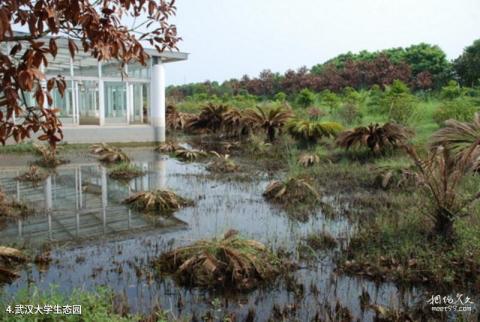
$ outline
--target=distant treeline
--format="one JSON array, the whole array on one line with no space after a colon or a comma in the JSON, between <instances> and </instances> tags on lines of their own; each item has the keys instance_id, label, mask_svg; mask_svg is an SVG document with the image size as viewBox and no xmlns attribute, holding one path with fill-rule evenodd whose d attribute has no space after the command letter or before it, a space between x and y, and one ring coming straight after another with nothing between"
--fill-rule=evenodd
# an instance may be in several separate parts
<instances>
[{"instance_id":1,"label":"distant treeline","mask_svg":"<svg viewBox=\"0 0 480 322\"><path fill-rule=\"evenodd\" d=\"M439 89L451 80L455 80L464 86L478 86L480 82L480 39L465 49L463 54L453 61L448 61L444 52L439 46L423 43L405 48L395 48L374 52L362 51L358 53L346 53L310 68L304 67L297 70L289 70L283 74L277 73L267 70L262 71L258 77L252 78L246 75L239 79L232 79L222 83L212 82L195 83L178 86L171 86L166 90L169 97L175 100L181 100L189 96L200 96L253 95L271 99L277 94L281 92L289 96L294 95L303 89L319 92L326 90L339 92L348 87L359 90L368 89L375 85L383 87L391 84L395 80L401 80L414 90L421 90L425 91Z\"/></svg>"}]
</instances>

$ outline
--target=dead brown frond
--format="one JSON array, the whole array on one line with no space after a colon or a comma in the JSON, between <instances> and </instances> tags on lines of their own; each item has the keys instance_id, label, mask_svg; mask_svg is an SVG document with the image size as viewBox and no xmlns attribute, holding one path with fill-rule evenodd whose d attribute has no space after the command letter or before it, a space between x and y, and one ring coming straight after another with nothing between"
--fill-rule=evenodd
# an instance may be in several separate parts
<instances>
[{"instance_id":1,"label":"dead brown frond","mask_svg":"<svg viewBox=\"0 0 480 322\"><path fill-rule=\"evenodd\" d=\"M254 128L253 124L245 117L245 112L241 110L235 108L231 108L223 113L223 127L225 132L227 136L240 138L241 137L247 137L253 132Z\"/></svg>"},{"instance_id":2,"label":"dead brown frond","mask_svg":"<svg viewBox=\"0 0 480 322\"><path fill-rule=\"evenodd\" d=\"M363 126L343 132L339 135L336 142L338 146L348 149L352 147L368 147L371 151L376 153L385 151L388 148L395 148L403 146L413 134L411 131L400 125L392 123L387 123L382 126L378 124L371 124L366 127Z\"/></svg>"},{"instance_id":3,"label":"dead brown frond","mask_svg":"<svg viewBox=\"0 0 480 322\"><path fill-rule=\"evenodd\" d=\"M179 149L181 148L176 142L170 141L169 141L161 143L159 146L158 145L155 149L156 152L163 153L171 153L175 152Z\"/></svg>"},{"instance_id":4,"label":"dead brown frond","mask_svg":"<svg viewBox=\"0 0 480 322\"><path fill-rule=\"evenodd\" d=\"M318 155L314 154L310 154L306 153L299 156L298 163L304 167L310 167L312 166L320 163L320 158Z\"/></svg>"},{"instance_id":5,"label":"dead brown frond","mask_svg":"<svg viewBox=\"0 0 480 322\"><path fill-rule=\"evenodd\" d=\"M19 277L19 274L15 270L15 266L26 261L26 257L24 255L20 250L8 247L0 246L0 283L5 282L10 282Z\"/></svg>"},{"instance_id":6,"label":"dead brown frond","mask_svg":"<svg viewBox=\"0 0 480 322\"><path fill-rule=\"evenodd\" d=\"M280 259L270 251L260 242L241 238L236 231L231 230L219 239L197 241L192 245L178 248L162 255L156 263L156 267L163 273L173 274L181 284L186 285L241 290L251 290L258 287L260 283L273 281L280 274Z\"/></svg>"},{"instance_id":7,"label":"dead brown frond","mask_svg":"<svg viewBox=\"0 0 480 322\"><path fill-rule=\"evenodd\" d=\"M290 178L284 181L279 181L277 180L270 183L267 187L263 195L267 200L274 202L283 204L288 203L300 203L311 199L320 200L320 195L316 190L307 180L298 178Z\"/></svg>"},{"instance_id":8,"label":"dead brown frond","mask_svg":"<svg viewBox=\"0 0 480 322\"><path fill-rule=\"evenodd\" d=\"M208 132L215 133L221 129L223 125L224 117L224 113L229 110L229 107L225 105L216 105L211 103L204 107L203 107L198 117L193 118L188 121L185 126L189 130L195 131L198 130L207 130Z\"/></svg>"},{"instance_id":9,"label":"dead brown frond","mask_svg":"<svg viewBox=\"0 0 480 322\"><path fill-rule=\"evenodd\" d=\"M176 150L175 155L178 158L184 161L194 161L207 156L209 155L204 151L191 149L193 150L181 148Z\"/></svg>"},{"instance_id":10,"label":"dead brown frond","mask_svg":"<svg viewBox=\"0 0 480 322\"><path fill-rule=\"evenodd\" d=\"M433 134L430 140L430 146L431 150L435 150L439 147L442 146L449 150L458 161L467 157L472 162L475 169L480 168L480 113L476 113L472 122L463 122L452 119L445 121L446 126Z\"/></svg>"},{"instance_id":11,"label":"dead brown frond","mask_svg":"<svg viewBox=\"0 0 480 322\"><path fill-rule=\"evenodd\" d=\"M228 154L222 155L214 151L210 152L215 156L215 159L207 166L207 170L212 171L210 172L229 173L236 172L239 170L239 166L232 160L231 160L229 155Z\"/></svg>"},{"instance_id":12,"label":"dead brown frond","mask_svg":"<svg viewBox=\"0 0 480 322\"><path fill-rule=\"evenodd\" d=\"M142 212L163 215L170 215L175 211L182 208L187 206L191 206L193 202L187 199L182 197L171 191L165 190L157 190L150 192L140 192L133 195L124 200L123 202L128 205L137 210Z\"/></svg>"},{"instance_id":13,"label":"dead brown frond","mask_svg":"<svg viewBox=\"0 0 480 322\"><path fill-rule=\"evenodd\" d=\"M25 217L35 212L25 204L21 202L9 199L5 193L0 189L0 217L10 218L14 218Z\"/></svg>"},{"instance_id":14,"label":"dead brown frond","mask_svg":"<svg viewBox=\"0 0 480 322\"><path fill-rule=\"evenodd\" d=\"M378 167L373 171L377 173L375 182L377 187L381 187L382 189L395 188L401 188L417 186L423 184L422 180L418 175L414 168L410 167L404 168Z\"/></svg>"}]
</instances>

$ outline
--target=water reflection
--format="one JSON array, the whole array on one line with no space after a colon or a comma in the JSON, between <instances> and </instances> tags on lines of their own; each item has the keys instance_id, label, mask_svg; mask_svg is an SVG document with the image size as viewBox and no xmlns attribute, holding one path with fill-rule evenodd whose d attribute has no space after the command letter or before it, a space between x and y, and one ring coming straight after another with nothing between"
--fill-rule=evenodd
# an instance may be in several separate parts
<instances>
[{"instance_id":1,"label":"water reflection","mask_svg":"<svg viewBox=\"0 0 480 322\"><path fill-rule=\"evenodd\" d=\"M167 220L163 219L157 219L134 212L121 204L122 200L135 192L166 187L166 177L167 159L160 157L150 162L143 162L136 164L145 171L146 175L136 179L127 184L119 183L108 178L108 169L96 163L68 165L59 168L56 173L49 176L41 185L35 186L29 183L20 182L14 179L23 171L18 168L3 169L0 176L0 184L8 194L19 200L25 201L35 209L36 215L23 220L19 219L15 222L9 223L5 229L0 232L2 242L28 241L35 245L48 240L62 241L81 238L88 238L136 229L170 227L176 226L183 227L185 223L175 218Z\"/></svg>"}]
</instances>

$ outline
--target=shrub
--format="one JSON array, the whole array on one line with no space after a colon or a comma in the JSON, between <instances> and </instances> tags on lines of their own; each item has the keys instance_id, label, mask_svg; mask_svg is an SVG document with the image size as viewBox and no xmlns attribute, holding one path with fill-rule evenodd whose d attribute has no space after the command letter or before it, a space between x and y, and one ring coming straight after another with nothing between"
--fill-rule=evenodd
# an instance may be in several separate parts
<instances>
[{"instance_id":1,"label":"shrub","mask_svg":"<svg viewBox=\"0 0 480 322\"><path fill-rule=\"evenodd\" d=\"M380 112L388 117L389 121L406 125L411 119L416 110L416 105L417 105L415 97L411 94L409 89L406 84L396 79L391 86L387 86L384 94L380 102Z\"/></svg>"},{"instance_id":2,"label":"shrub","mask_svg":"<svg viewBox=\"0 0 480 322\"><path fill-rule=\"evenodd\" d=\"M207 106L203 107L200 113L197 117L191 119L186 123L185 128L195 131L196 130L205 130L210 132L215 133L222 128L224 119L224 113L229 110L229 107L225 105L216 105L210 102Z\"/></svg>"},{"instance_id":3,"label":"shrub","mask_svg":"<svg viewBox=\"0 0 480 322\"><path fill-rule=\"evenodd\" d=\"M362 126L342 133L338 136L337 143L340 147L348 149L352 147L367 147L374 153L383 152L388 148L396 148L406 143L406 142L413 133L402 126L391 123L387 123L382 126L378 124L371 124L367 127Z\"/></svg>"},{"instance_id":4,"label":"shrub","mask_svg":"<svg viewBox=\"0 0 480 322\"><path fill-rule=\"evenodd\" d=\"M449 101L444 101L436 110L433 115L434 120L440 125L443 126L444 122L450 119L454 119L460 121L466 121L470 120L478 109L474 104L472 100L464 97L460 97Z\"/></svg>"},{"instance_id":5,"label":"shrub","mask_svg":"<svg viewBox=\"0 0 480 322\"><path fill-rule=\"evenodd\" d=\"M275 101L282 103L284 103L286 101L287 97L287 95L283 92L278 92L274 97Z\"/></svg>"},{"instance_id":6,"label":"shrub","mask_svg":"<svg viewBox=\"0 0 480 322\"><path fill-rule=\"evenodd\" d=\"M323 122L303 120L293 120L287 124L287 129L290 135L303 143L308 144L315 144L320 138L325 137L334 137L343 130L343 126L338 123L334 122Z\"/></svg>"},{"instance_id":7,"label":"shrub","mask_svg":"<svg viewBox=\"0 0 480 322\"><path fill-rule=\"evenodd\" d=\"M442 87L440 95L441 98L449 100L461 97L465 94L465 92L455 80L450 80L446 86Z\"/></svg>"},{"instance_id":8,"label":"shrub","mask_svg":"<svg viewBox=\"0 0 480 322\"><path fill-rule=\"evenodd\" d=\"M290 120L294 113L289 109L280 106L268 109L264 109L257 106L256 110L252 109L245 110L245 120L254 127L258 127L264 129L266 132L267 138L271 143L275 140L277 133L279 133L285 124Z\"/></svg>"},{"instance_id":9,"label":"shrub","mask_svg":"<svg viewBox=\"0 0 480 322\"><path fill-rule=\"evenodd\" d=\"M361 120L362 116L356 103L348 102L347 102L339 109L337 113L341 120L347 124L351 124L355 122L359 122Z\"/></svg>"},{"instance_id":10,"label":"shrub","mask_svg":"<svg viewBox=\"0 0 480 322\"><path fill-rule=\"evenodd\" d=\"M315 101L315 95L311 90L307 89L302 89L298 94L296 99L297 103L303 107L307 107L312 105Z\"/></svg>"},{"instance_id":11,"label":"shrub","mask_svg":"<svg viewBox=\"0 0 480 322\"><path fill-rule=\"evenodd\" d=\"M322 104L326 105L330 110L331 113L337 109L340 104L340 100L338 96L334 93L329 90L325 90L321 93L320 97Z\"/></svg>"}]
</instances>

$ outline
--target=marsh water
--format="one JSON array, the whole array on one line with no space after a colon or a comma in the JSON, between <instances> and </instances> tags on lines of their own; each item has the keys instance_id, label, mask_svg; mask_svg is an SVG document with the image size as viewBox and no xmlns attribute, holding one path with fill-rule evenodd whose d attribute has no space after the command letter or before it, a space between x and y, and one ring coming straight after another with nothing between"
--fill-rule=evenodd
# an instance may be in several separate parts
<instances>
[{"instance_id":1,"label":"marsh water","mask_svg":"<svg viewBox=\"0 0 480 322\"><path fill-rule=\"evenodd\" d=\"M129 149L129 153L146 174L126 184L110 179L107 174L108 170L93 159L81 158L61 167L44 182L37 186L16 181L15 177L27 169L28 160L4 159L1 163L0 184L8 195L33 205L37 214L26 219L10 222L0 230L2 244L26 245L30 247L37 247L47 242L52 244L52 263L47 266L26 265L18 279L3 289L12 294L21 289L35 287L48 290L54 284L66 294L75 288L93 290L100 286L106 286L122 296L128 303L130 311L146 313L158 307L170 312L171 316L201 317L208 312L219 318L231 312L235 313L238 321L243 321L250 309L254 309L257 322L270 318L274 308L289 312L291 320L310 321L318 312L320 317L333 316L337 302L349 309L354 318L366 321L374 319L371 311L362 312L359 297L363 291L368 292L372 302L392 308L399 308L425 302L430 295L414 289L404 291L389 283L375 284L364 279L337 274L332 258L337 250L318 252L316 259L307 263L300 260L300 269L292 274L295 280L287 282L281 279L275 284L244 294L218 293L197 288L182 288L168 277L160 277L150 265L153 259L173 247L188 244L197 240L218 236L230 229L236 229L244 236L261 241L274 248L287 249L297 256L297 243L309 234L326 230L342 243L347 243L355 227L345 216L325 216L320 209L304 223L292 219L282 210L266 202L261 195L270 179L260 171L246 180L213 179L205 169L205 163L184 163L146 149ZM135 192L165 187L195 201L195 206L180 210L171 218L150 217L130 210L120 202Z\"/></svg>"}]
</instances>

